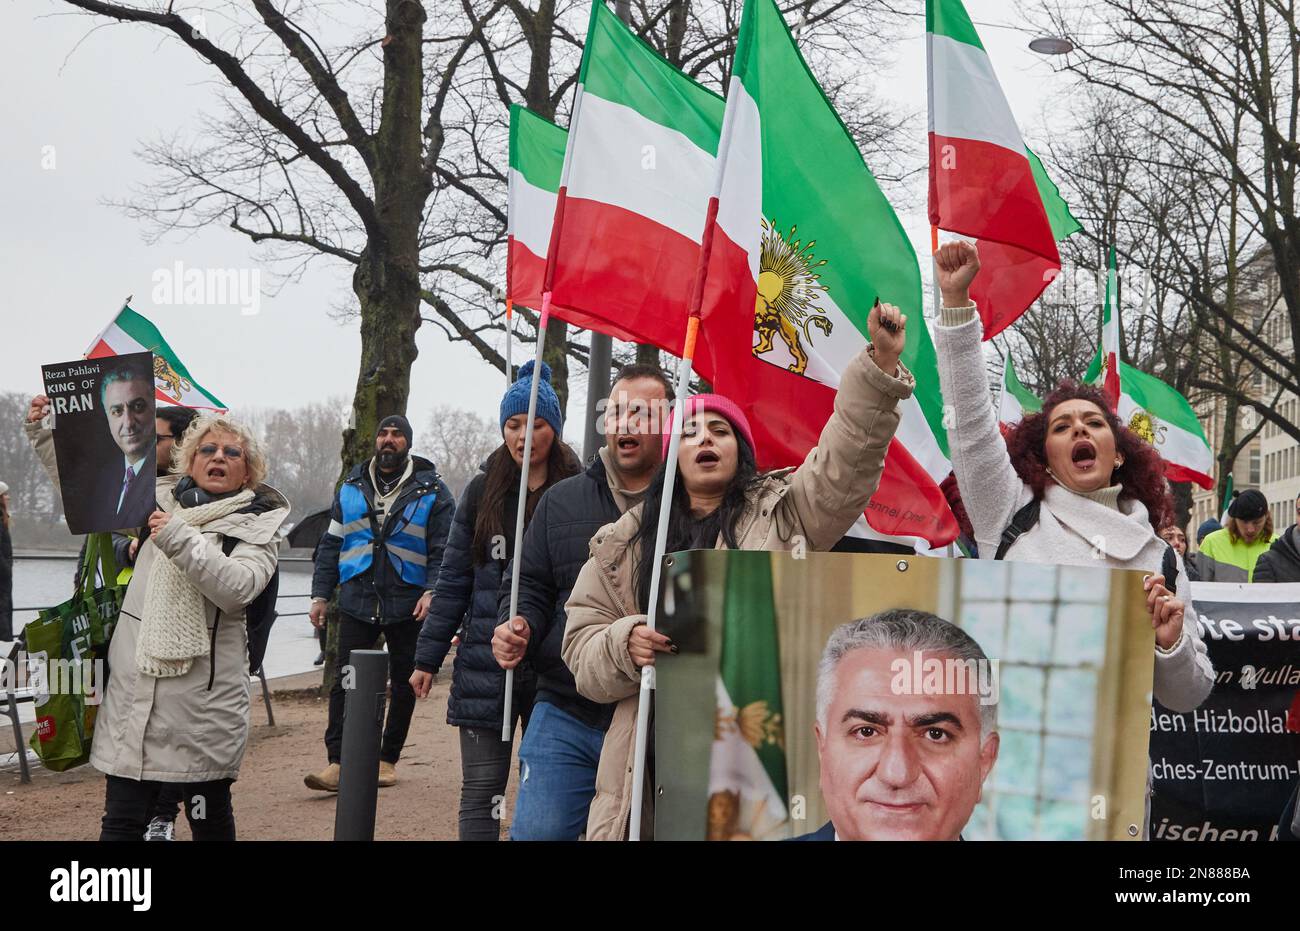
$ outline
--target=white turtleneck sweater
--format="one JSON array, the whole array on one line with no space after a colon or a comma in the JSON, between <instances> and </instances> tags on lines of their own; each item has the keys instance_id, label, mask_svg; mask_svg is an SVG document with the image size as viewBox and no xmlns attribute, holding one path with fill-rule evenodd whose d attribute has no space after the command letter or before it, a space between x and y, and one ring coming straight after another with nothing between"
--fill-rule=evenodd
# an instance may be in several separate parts
<instances>
[{"instance_id":1,"label":"white turtleneck sweater","mask_svg":"<svg viewBox=\"0 0 1300 931\"><path fill-rule=\"evenodd\" d=\"M973 304L965 308L943 308L935 336L943 400L954 408L948 435L953 467L982 558L992 558L1013 515L1033 498L1032 490L1018 476L999 430L986 378L982 349L982 326ZM1018 538L1005 558L1036 563L1139 570L1159 574L1167 545L1154 533L1146 507L1136 499L1119 500L1121 485L1080 494L1052 482L1043 496L1038 523ZM1197 708L1213 687L1214 671L1189 611L1180 641L1169 651L1157 650L1154 693L1163 705L1176 712ZM1179 558L1179 580L1187 579Z\"/></svg>"}]
</instances>

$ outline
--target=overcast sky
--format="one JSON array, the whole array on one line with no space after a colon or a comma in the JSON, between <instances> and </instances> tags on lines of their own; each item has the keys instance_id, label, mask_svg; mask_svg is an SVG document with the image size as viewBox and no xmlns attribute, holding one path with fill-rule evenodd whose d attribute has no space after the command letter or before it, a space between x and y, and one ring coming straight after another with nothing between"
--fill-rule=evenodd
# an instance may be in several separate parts
<instances>
[{"instance_id":1,"label":"overcast sky","mask_svg":"<svg viewBox=\"0 0 1300 931\"><path fill-rule=\"evenodd\" d=\"M155 306L151 300L155 269L184 267L258 269L256 250L243 236L219 226L149 245L143 226L103 200L128 198L133 185L147 184L157 173L134 155L140 142L194 128L201 113L216 103L213 71L177 43L142 25L114 25L91 32L95 20L60 13L68 8L54 0L0 5L0 54L7 92L0 99L0 124L6 127L0 151L4 221L0 231L0 268L8 291L0 347L0 390L38 391L40 364L78 358L130 293L134 308L154 321L196 379L232 407L293 406L332 395L350 396L358 373L359 335L356 323L338 325L326 313L350 292L350 269L320 261L299 282L260 297L260 313L244 316L238 307ZM423 327L418 336L420 355L413 370L410 412L418 432L430 408L443 403L468 408L495 420L504 378L465 347L448 343L435 327ZM982 37L1028 140L1042 139L1043 110L1068 79L1054 76L1046 61L1026 48L1029 34L1009 29L981 28ZM924 20L918 15L914 32L901 44L880 81L880 93L919 115L913 131L925 134ZM966 0L974 20L1005 24L1013 14L1007 0ZM568 438L580 442L585 372L573 379ZM922 212L902 217L921 255L928 249L928 226ZM923 204L923 173L913 181Z\"/></svg>"}]
</instances>

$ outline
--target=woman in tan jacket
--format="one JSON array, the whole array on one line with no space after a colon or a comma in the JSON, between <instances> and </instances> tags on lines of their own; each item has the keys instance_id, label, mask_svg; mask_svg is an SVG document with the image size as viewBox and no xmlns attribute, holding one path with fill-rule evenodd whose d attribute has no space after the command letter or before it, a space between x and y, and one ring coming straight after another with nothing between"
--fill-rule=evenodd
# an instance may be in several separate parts
<instances>
[{"instance_id":1,"label":"woman in tan jacket","mask_svg":"<svg viewBox=\"0 0 1300 931\"><path fill-rule=\"evenodd\" d=\"M223 416L205 415L194 421L174 453L173 474L157 478L156 509L148 519L149 536L139 548L134 571L109 648L109 677L96 721L90 763L108 777L100 840L143 840L155 800L165 784L183 784L187 817L195 840L235 840L230 788L238 774L250 730L246 609L266 586L276 568L282 524L289 514L289 502L263 481L267 467L260 445L248 430ZM43 422L49 411L48 397L35 397L25 429L52 480L58 481L51 431Z\"/></svg>"},{"instance_id":2,"label":"woman in tan jacket","mask_svg":"<svg viewBox=\"0 0 1300 931\"><path fill-rule=\"evenodd\" d=\"M872 310L868 323L871 342L844 371L831 417L801 467L758 474L749 425L735 404L718 396L697 396L686 403L668 538L668 551L708 548L785 551L801 546L812 551L829 550L862 515L879 482L886 452L899 423L898 402L911 396L915 381L898 360L904 345L906 317L890 304ZM650 573L665 473L662 469L648 490L645 501L597 533L568 603L562 656L574 674L578 692L592 701L618 704L604 742L585 836L593 840L626 838L630 813L633 751L641 666L654 664L655 653L676 651L668 638L645 627ZM644 810L642 837L652 837L652 806Z\"/></svg>"}]
</instances>

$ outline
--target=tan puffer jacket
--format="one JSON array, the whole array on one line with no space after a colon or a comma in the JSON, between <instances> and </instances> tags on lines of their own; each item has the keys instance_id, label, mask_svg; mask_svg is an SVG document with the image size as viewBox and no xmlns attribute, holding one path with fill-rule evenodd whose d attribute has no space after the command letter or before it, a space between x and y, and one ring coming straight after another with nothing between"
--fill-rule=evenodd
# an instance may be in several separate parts
<instances>
[{"instance_id":1,"label":"tan puffer jacket","mask_svg":"<svg viewBox=\"0 0 1300 931\"><path fill-rule=\"evenodd\" d=\"M836 398L834 413L823 428L818 444L799 467L765 474L756 485L738 527L737 542L742 550L789 551L801 543L810 551L825 551L834 545L863 513L880 480L885 454L899 424L898 402L912 396L914 377L900 365L898 377L889 377L871 360L869 346L846 369ZM562 656L574 674L578 692L593 701L618 704L604 741L586 833L589 840L625 839L630 814L633 755L640 675L627 650L630 632L646 618L638 609L634 589L632 540L640 524L640 504L598 532L590 544L591 557L581 571L566 607L567 617ZM652 806L645 805L642 837L652 837Z\"/></svg>"}]
</instances>

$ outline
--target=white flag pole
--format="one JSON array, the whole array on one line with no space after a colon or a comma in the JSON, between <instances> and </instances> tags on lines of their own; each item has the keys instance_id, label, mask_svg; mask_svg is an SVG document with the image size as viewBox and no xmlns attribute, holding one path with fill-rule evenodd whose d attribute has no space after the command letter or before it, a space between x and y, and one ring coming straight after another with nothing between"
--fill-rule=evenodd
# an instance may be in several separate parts
<instances>
[{"instance_id":1,"label":"white flag pole","mask_svg":"<svg viewBox=\"0 0 1300 931\"><path fill-rule=\"evenodd\" d=\"M672 414L662 497L660 504L648 599L647 626L652 631L656 629L659 604L659 593L677 471L676 464L684 418L685 405L693 364L693 349L699 318L691 317L688 322L687 346L680 361L675 391L676 402ZM648 665L641 668L641 676L634 753L629 840L640 840L651 702L655 684L655 666Z\"/></svg>"},{"instance_id":2,"label":"white flag pole","mask_svg":"<svg viewBox=\"0 0 1300 931\"><path fill-rule=\"evenodd\" d=\"M514 538L509 615L510 620L517 616L520 584L522 543L528 490L529 467L533 441L533 425L535 421L547 322L549 317L551 298L551 293L548 289L543 295L541 316L539 320L534 365L531 384L517 506ZM507 669L505 675L505 686L503 705L502 741L509 743L513 738L512 716L514 669Z\"/></svg>"}]
</instances>

